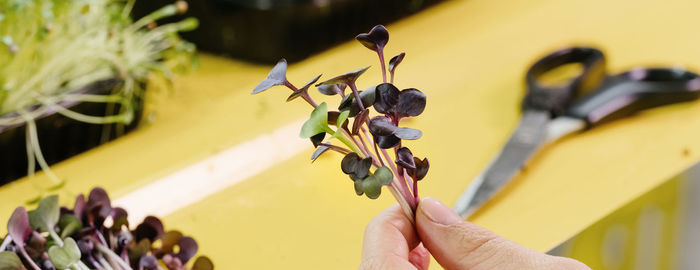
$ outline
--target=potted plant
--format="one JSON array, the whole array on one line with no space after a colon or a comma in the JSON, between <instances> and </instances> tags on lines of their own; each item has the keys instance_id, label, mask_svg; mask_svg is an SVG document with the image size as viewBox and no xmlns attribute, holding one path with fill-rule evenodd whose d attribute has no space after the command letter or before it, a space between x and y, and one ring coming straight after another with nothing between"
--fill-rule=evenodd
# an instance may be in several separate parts
<instances>
[{"instance_id":1,"label":"potted plant","mask_svg":"<svg viewBox=\"0 0 700 270\"><path fill-rule=\"evenodd\" d=\"M43 169L52 181L51 187L61 187L62 180L51 172L49 165L114 138L134 128L140 118L146 82L152 80L171 81L173 73L185 70L195 64L194 45L180 39L177 32L195 29L199 22L193 18L162 25L156 24L159 19L183 13L187 10L187 2L179 1L165 6L135 21L129 16L135 0L120 1L104 0L81 1L75 0L24 0L0 2L0 99L0 150L0 185L27 174L32 175L37 167Z\"/></svg>"}]
</instances>

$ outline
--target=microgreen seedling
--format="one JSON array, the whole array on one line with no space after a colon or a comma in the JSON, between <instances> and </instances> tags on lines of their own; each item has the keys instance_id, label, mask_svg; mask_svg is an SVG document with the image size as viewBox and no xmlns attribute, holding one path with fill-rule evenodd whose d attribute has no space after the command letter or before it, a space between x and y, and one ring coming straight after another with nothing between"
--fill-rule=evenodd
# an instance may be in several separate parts
<instances>
[{"instance_id":1,"label":"microgreen seedling","mask_svg":"<svg viewBox=\"0 0 700 270\"><path fill-rule=\"evenodd\" d=\"M137 269L162 270L161 264L166 266L168 270L213 270L213 264L207 257L201 256L188 266L188 262L194 257L198 250L197 242L192 238L184 235L178 231L165 231L161 220L151 215L135 228L129 228L127 218L128 214L124 209L112 206L108 195L102 188L95 188L90 193L86 202L84 195L77 196L73 209L59 207L57 195L43 198L36 209L27 212L24 207L18 207L8 221L8 235L0 241L0 269L14 270L65 269L77 270L96 269L111 269L132 270Z\"/></svg>"},{"instance_id":2,"label":"microgreen seedling","mask_svg":"<svg viewBox=\"0 0 700 270\"><path fill-rule=\"evenodd\" d=\"M309 138L316 149L311 156L312 162L330 150L342 154L341 171L349 177L358 196L365 195L371 199L380 197L382 186L387 186L412 222L419 199L417 182L425 177L429 168L428 158L419 159L403 144L402 140L417 140L423 135L420 130L399 126L402 118L420 116L426 107L426 95L415 88L400 90L393 84L396 68L404 59L405 53L401 53L391 59L388 68L391 75L391 82L387 82L384 55L384 50L390 35L384 26L377 25L368 33L358 35L356 39L369 49L376 52L379 58L382 74L382 82L369 87L362 91L358 91L357 80L369 67L357 69L321 82L315 85L321 94L331 96L338 95L340 99L337 111L329 111L328 103L317 104L309 94L308 87L320 79L320 74L300 88L295 87L286 77L287 63L283 58L276 64L265 79L255 87L251 94L256 94L278 85L288 87L292 92L287 101L301 97L314 108L308 120L302 125L300 137ZM351 89L351 94L345 95L346 86ZM387 150L394 150L394 155L390 155ZM332 144L335 139L341 144Z\"/></svg>"}]
</instances>

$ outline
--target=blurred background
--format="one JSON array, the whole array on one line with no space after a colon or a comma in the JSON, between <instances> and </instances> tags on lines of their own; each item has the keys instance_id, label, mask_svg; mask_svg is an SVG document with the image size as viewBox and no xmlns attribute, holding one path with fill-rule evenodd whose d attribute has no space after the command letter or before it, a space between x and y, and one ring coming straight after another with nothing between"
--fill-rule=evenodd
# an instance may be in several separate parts
<instances>
[{"instance_id":1,"label":"blurred background","mask_svg":"<svg viewBox=\"0 0 700 270\"><path fill-rule=\"evenodd\" d=\"M199 242L199 252L210 257L218 269L355 269L359 264L363 228L377 213L396 202L387 193L376 201L357 196L339 168L340 155L325 155L311 164L312 145L297 135L311 109L298 100L287 103L288 90L279 87L251 97L250 93L281 57L290 61L286 77L298 87L320 73L323 80L361 67L372 66L357 82L363 90L382 81L377 56L353 39L380 23L391 33L385 57L407 53L395 79L400 89L416 87L428 95L426 112L405 125L423 130L423 138L408 143L416 154L429 157L433 168L421 185L421 195L435 197L451 205L500 149L519 120L525 73L534 60L565 46L594 46L606 53L610 74L640 66L700 68L700 37L694 33L700 1L513 0L500 2L484 0L387 0L171 0L101 1L0 0L0 191L0 216L5 221L17 206L32 205L42 196L60 193L62 206L72 204L72 198L97 186L107 189L115 205L126 208L133 223L151 214L160 217L169 228L185 231ZM692 102L655 109L570 137L546 147L508 187L468 220L536 250L578 259L595 269L700 269L700 200L700 167L700 103ZM311 86L313 98L337 106L339 98L321 95ZM441 269L434 260L430 269Z\"/></svg>"}]
</instances>

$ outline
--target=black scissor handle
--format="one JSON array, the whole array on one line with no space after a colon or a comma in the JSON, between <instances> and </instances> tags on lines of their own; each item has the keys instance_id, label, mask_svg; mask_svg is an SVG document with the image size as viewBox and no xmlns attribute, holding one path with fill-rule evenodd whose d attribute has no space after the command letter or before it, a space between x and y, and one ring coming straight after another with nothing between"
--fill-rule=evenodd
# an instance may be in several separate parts
<instances>
[{"instance_id":1,"label":"black scissor handle","mask_svg":"<svg viewBox=\"0 0 700 270\"><path fill-rule=\"evenodd\" d=\"M642 110L664 105L700 99L700 76L695 73L681 69L659 68L637 68L606 79L601 87L579 99L567 111L565 115L585 120L590 126L621 118L635 113Z\"/></svg>"},{"instance_id":2,"label":"black scissor handle","mask_svg":"<svg viewBox=\"0 0 700 270\"><path fill-rule=\"evenodd\" d=\"M605 76L605 58L602 52L598 49L586 47L572 47L559 50L542 58L532 65L526 74L526 82L528 91L522 102L522 110L531 109L549 111L555 116L561 115L569 104L575 99L577 95L585 92L598 86L602 81ZM555 87L547 87L538 82L538 78L542 75L559 67L570 63L580 63L583 67L581 74L571 79L569 83L563 86Z\"/></svg>"}]
</instances>

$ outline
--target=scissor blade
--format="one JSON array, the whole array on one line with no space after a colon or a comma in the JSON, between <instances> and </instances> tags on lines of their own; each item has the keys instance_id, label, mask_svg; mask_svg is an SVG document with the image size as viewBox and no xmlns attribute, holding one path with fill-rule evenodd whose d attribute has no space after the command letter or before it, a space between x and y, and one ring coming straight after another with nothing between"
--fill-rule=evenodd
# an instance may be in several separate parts
<instances>
[{"instance_id":1,"label":"scissor blade","mask_svg":"<svg viewBox=\"0 0 700 270\"><path fill-rule=\"evenodd\" d=\"M545 111L525 110L517 127L501 151L485 170L481 173L472 181L467 189L460 197L455 205L454 210L462 216L466 217L483 204L508 183L522 168L529 160L543 145L547 136L547 125L550 119L550 113Z\"/></svg>"}]
</instances>

